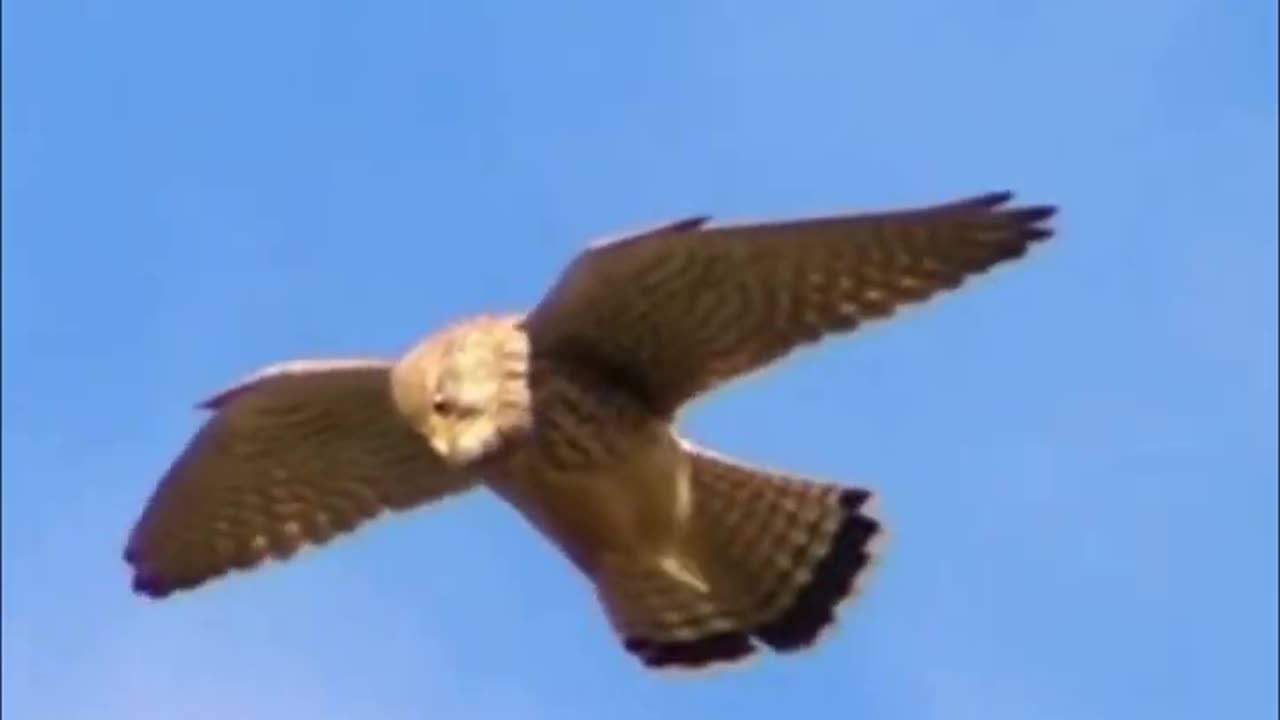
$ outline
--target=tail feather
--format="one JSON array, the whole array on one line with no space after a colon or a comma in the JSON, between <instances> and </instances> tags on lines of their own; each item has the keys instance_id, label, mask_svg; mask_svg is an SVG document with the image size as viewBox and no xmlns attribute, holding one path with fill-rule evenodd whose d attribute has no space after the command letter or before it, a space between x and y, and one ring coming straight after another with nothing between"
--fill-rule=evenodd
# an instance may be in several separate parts
<instances>
[{"instance_id":1,"label":"tail feather","mask_svg":"<svg viewBox=\"0 0 1280 720\"><path fill-rule=\"evenodd\" d=\"M689 582L689 575L671 571L657 558L638 567L614 568L598 579L603 601L628 650L650 666L695 668L744 658L758 649L757 640L781 653L810 647L835 620L837 606L854 595L873 562L883 527L873 514L871 492L743 466L690 448L693 508L682 558L706 584Z\"/></svg>"},{"instance_id":2,"label":"tail feather","mask_svg":"<svg viewBox=\"0 0 1280 720\"><path fill-rule=\"evenodd\" d=\"M709 592L709 588L692 583L682 574L673 572L656 559L627 561L618 560L601 567L596 578L599 593L614 628L622 637L626 649L651 667L697 667L740 659L752 653L754 649L749 637L739 631L738 618L724 609Z\"/></svg>"},{"instance_id":3,"label":"tail feather","mask_svg":"<svg viewBox=\"0 0 1280 720\"><path fill-rule=\"evenodd\" d=\"M777 616L757 627L756 634L774 649L782 652L798 650L813 644L824 630L835 622L835 610L847 598L851 599L856 593L858 583L875 559L876 541L882 531L881 523L869 513L868 504L873 498L868 491L857 489L842 489L838 497L843 517L827 552L814 569L809 581L798 589L787 609Z\"/></svg>"}]
</instances>

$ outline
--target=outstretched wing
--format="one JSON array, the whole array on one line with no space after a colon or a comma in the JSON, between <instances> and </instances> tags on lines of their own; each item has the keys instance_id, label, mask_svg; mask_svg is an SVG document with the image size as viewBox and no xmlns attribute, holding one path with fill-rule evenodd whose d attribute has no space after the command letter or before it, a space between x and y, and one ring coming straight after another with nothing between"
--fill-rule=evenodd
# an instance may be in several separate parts
<instances>
[{"instance_id":1,"label":"outstretched wing","mask_svg":"<svg viewBox=\"0 0 1280 720\"><path fill-rule=\"evenodd\" d=\"M851 330L866 321L888 316L903 305L924 300L1000 263L1023 255L1029 245L1052 234L1044 223L1055 211L1049 206L1009 206L1010 193L994 193L947 204L890 212L737 226L703 227L702 219L692 219L588 249L570 265L549 293L525 320L535 352L571 358L638 392L654 411L668 416L694 396L740 374L750 372L827 333Z\"/></svg>"},{"instance_id":2,"label":"outstretched wing","mask_svg":"<svg viewBox=\"0 0 1280 720\"><path fill-rule=\"evenodd\" d=\"M160 598L176 590L192 588L233 569L251 569L269 557L288 558L304 543L320 544L387 509L405 509L468 488L474 480L445 468L426 443L398 415L390 399L390 363L360 360L312 360L272 366L201 404L213 413L163 477L132 532L124 556L134 570L133 589Z\"/></svg>"}]
</instances>

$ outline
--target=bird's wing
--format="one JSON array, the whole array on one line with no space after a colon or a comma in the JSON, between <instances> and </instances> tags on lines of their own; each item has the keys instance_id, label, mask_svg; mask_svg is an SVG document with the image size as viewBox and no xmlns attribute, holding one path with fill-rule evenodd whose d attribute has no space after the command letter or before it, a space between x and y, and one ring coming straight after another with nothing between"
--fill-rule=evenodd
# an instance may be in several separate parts
<instances>
[{"instance_id":1,"label":"bird's wing","mask_svg":"<svg viewBox=\"0 0 1280 720\"><path fill-rule=\"evenodd\" d=\"M405 509L470 487L474 478L448 470L394 409L390 391L390 363L370 360L310 360L272 366L202 403L212 414L163 477L129 537L124 559L134 568L133 586L137 592L157 597L195 586L229 571L254 567L269 557L287 558L305 543L320 544L387 509Z\"/></svg>"},{"instance_id":2,"label":"bird's wing","mask_svg":"<svg viewBox=\"0 0 1280 720\"><path fill-rule=\"evenodd\" d=\"M554 354L586 363L638 392L656 412L671 414L684 402L726 380L761 367L825 333L851 330L863 322L888 316L900 306L925 299L1003 261L1021 256L1029 245L1052 234L1045 223L1055 211L1050 206L1010 206L1010 193L993 193L947 204L895 211L769 223L704 228L701 219L691 219L590 248L575 259L525 321L535 352Z\"/></svg>"}]
</instances>

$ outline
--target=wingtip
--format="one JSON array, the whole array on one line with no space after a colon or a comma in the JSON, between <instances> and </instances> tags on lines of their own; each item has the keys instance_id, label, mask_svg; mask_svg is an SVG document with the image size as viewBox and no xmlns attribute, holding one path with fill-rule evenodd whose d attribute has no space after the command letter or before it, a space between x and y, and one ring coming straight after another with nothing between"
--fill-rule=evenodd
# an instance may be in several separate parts
<instances>
[{"instance_id":1,"label":"wingtip","mask_svg":"<svg viewBox=\"0 0 1280 720\"><path fill-rule=\"evenodd\" d=\"M1019 205L1009 206L1017 197L1016 193L1010 190L1000 190L982 194L961 202L960 205L974 205L990 209L1001 209L1008 212L1015 212L1033 222L1046 220L1057 214L1059 208L1054 204L1042 203L1031 205Z\"/></svg>"},{"instance_id":2,"label":"wingtip","mask_svg":"<svg viewBox=\"0 0 1280 720\"><path fill-rule=\"evenodd\" d=\"M1007 190L1001 190L984 193L961 203L963 205L975 205L988 208L995 208L1006 204L1012 200L1015 195L1013 191Z\"/></svg>"},{"instance_id":3,"label":"wingtip","mask_svg":"<svg viewBox=\"0 0 1280 720\"><path fill-rule=\"evenodd\" d=\"M130 587L134 594L154 600L166 598L183 587L183 583L176 581L172 578L166 578L163 574L152 571L142 561L140 554L131 546L124 551L124 559L129 565L132 572Z\"/></svg>"},{"instance_id":4,"label":"wingtip","mask_svg":"<svg viewBox=\"0 0 1280 720\"><path fill-rule=\"evenodd\" d=\"M1042 241L1055 235L1056 229L1048 222L1057 215L1058 207L1050 205L1036 205L1012 209L1009 212L1022 227L1022 236L1028 244Z\"/></svg>"},{"instance_id":5,"label":"wingtip","mask_svg":"<svg viewBox=\"0 0 1280 720\"><path fill-rule=\"evenodd\" d=\"M131 574L130 587L134 594L151 599L161 599L173 593L175 589L170 582L165 582L159 574L148 570L143 553L135 541L131 539L126 546L121 554L122 559L129 567Z\"/></svg>"},{"instance_id":6,"label":"wingtip","mask_svg":"<svg viewBox=\"0 0 1280 720\"><path fill-rule=\"evenodd\" d=\"M1046 204L1023 206L1011 209L1011 212L1015 212L1023 221L1032 224L1044 222L1056 216L1059 210L1057 206Z\"/></svg>"},{"instance_id":7,"label":"wingtip","mask_svg":"<svg viewBox=\"0 0 1280 720\"><path fill-rule=\"evenodd\" d=\"M174 592L174 589L156 581L151 577L141 574L136 574L131 583L131 590L137 595L152 600L160 600L166 598Z\"/></svg>"},{"instance_id":8,"label":"wingtip","mask_svg":"<svg viewBox=\"0 0 1280 720\"><path fill-rule=\"evenodd\" d=\"M1006 190L988 193L960 202L958 206L978 209L1010 223L1018 228L1017 236L1021 242L1028 244L1039 242L1055 235L1055 230L1049 223L1059 212L1058 206L1045 203L1024 205L1010 204L1015 198L1015 193Z\"/></svg>"}]
</instances>

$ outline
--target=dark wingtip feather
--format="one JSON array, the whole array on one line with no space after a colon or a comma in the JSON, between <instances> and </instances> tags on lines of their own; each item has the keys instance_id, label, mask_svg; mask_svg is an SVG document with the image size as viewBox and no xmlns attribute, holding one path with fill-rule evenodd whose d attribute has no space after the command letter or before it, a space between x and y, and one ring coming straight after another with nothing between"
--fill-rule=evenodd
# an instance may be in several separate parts
<instances>
[{"instance_id":1,"label":"dark wingtip feather","mask_svg":"<svg viewBox=\"0 0 1280 720\"><path fill-rule=\"evenodd\" d=\"M1013 191L1004 190L985 193L956 204L964 206L978 206L986 208L995 208L1005 204L1011 200L1014 196Z\"/></svg>"},{"instance_id":2,"label":"dark wingtip feather","mask_svg":"<svg viewBox=\"0 0 1280 720\"><path fill-rule=\"evenodd\" d=\"M1017 224L1025 227L1046 231L1051 230L1043 225L1057 214L1058 207L1050 205L1034 205L1032 206L1021 206L1004 209L1000 214Z\"/></svg>"},{"instance_id":3,"label":"dark wingtip feather","mask_svg":"<svg viewBox=\"0 0 1280 720\"><path fill-rule=\"evenodd\" d=\"M122 556L132 572L131 587L134 593L157 600L166 598L178 592L190 590L204 583L210 577L188 570L165 570L153 555L147 551L145 544L135 537L127 544Z\"/></svg>"},{"instance_id":4,"label":"dark wingtip feather","mask_svg":"<svg viewBox=\"0 0 1280 720\"><path fill-rule=\"evenodd\" d=\"M162 599L185 587L180 583L175 583L157 574L146 572L142 570L137 570L133 577L131 585L133 591L137 594L153 599Z\"/></svg>"},{"instance_id":5,"label":"dark wingtip feather","mask_svg":"<svg viewBox=\"0 0 1280 720\"><path fill-rule=\"evenodd\" d=\"M1011 219L1020 224L1031 226L1042 223L1054 217L1058 211L1058 206L1047 204L1003 207L1014 199L1015 193L1006 190L987 193L949 205L941 207L946 208L979 208L989 211L996 211L1000 215Z\"/></svg>"},{"instance_id":6,"label":"dark wingtip feather","mask_svg":"<svg viewBox=\"0 0 1280 720\"><path fill-rule=\"evenodd\" d=\"M1044 222L1054 217L1058 211L1058 207L1051 205L1037 205L1020 207L1011 211L1018 219L1027 224L1036 224Z\"/></svg>"},{"instance_id":7,"label":"dark wingtip feather","mask_svg":"<svg viewBox=\"0 0 1280 720\"><path fill-rule=\"evenodd\" d=\"M872 540L882 531L880 522L863 511L872 495L865 490L847 489L841 492L840 503L845 514L827 555L819 562L809 583L798 594L792 605L777 618L757 628L754 633L775 650L782 652L798 650L813 644L823 630L834 622L836 608L853 592L858 576L868 569L872 560Z\"/></svg>"}]
</instances>

